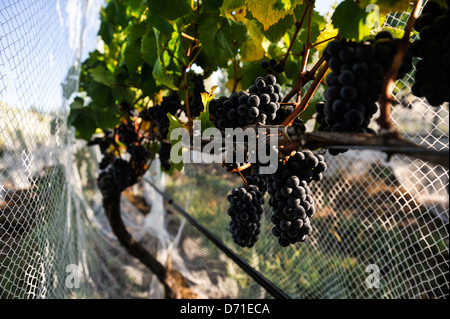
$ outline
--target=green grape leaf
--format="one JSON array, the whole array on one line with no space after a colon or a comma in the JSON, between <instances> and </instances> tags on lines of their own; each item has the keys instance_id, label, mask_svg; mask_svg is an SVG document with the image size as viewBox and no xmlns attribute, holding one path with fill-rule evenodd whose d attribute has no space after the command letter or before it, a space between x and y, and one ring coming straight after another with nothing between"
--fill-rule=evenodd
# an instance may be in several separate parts
<instances>
[{"instance_id":1,"label":"green grape leaf","mask_svg":"<svg viewBox=\"0 0 450 319\"><path fill-rule=\"evenodd\" d=\"M264 35L270 42L275 43L279 41L283 36L286 32L288 30L292 28L294 23L293 16L291 15L284 16L286 17L280 19L265 30L263 26L262 28L262 32Z\"/></svg>"},{"instance_id":2,"label":"green grape leaf","mask_svg":"<svg viewBox=\"0 0 450 319\"><path fill-rule=\"evenodd\" d=\"M102 21L100 25L100 30L99 28L98 34L102 39L104 43L108 45L108 46L111 45L113 38L114 31L110 24L106 21Z\"/></svg>"},{"instance_id":3,"label":"green grape leaf","mask_svg":"<svg viewBox=\"0 0 450 319\"><path fill-rule=\"evenodd\" d=\"M184 15L185 15L191 11L190 1L186 0L148 0L147 3L151 15L161 17L165 19L174 20Z\"/></svg>"},{"instance_id":4,"label":"green grape leaf","mask_svg":"<svg viewBox=\"0 0 450 319\"><path fill-rule=\"evenodd\" d=\"M353 0L343 0L336 8L334 13L332 17L332 23L335 28L339 29L339 33L341 37L358 41L362 40L366 36L370 34L370 28L365 21L371 20L376 11L367 12L362 8Z\"/></svg>"},{"instance_id":5,"label":"green grape leaf","mask_svg":"<svg viewBox=\"0 0 450 319\"><path fill-rule=\"evenodd\" d=\"M220 30L225 37L227 44L230 48L233 54L233 55L237 53L242 44L248 39L247 32L247 28L245 24L236 22L230 19L222 19L222 24L221 22Z\"/></svg>"},{"instance_id":6,"label":"green grape leaf","mask_svg":"<svg viewBox=\"0 0 450 319\"><path fill-rule=\"evenodd\" d=\"M159 57L158 57L154 65L153 72L153 76L157 84L165 85L167 87L172 90L178 90L178 88L176 87L172 78L167 72L164 66Z\"/></svg>"},{"instance_id":7,"label":"green grape leaf","mask_svg":"<svg viewBox=\"0 0 450 319\"><path fill-rule=\"evenodd\" d=\"M147 7L145 5L146 1L144 0L129 0L127 1L130 8L132 10L137 14L140 13L143 7Z\"/></svg>"},{"instance_id":8,"label":"green grape leaf","mask_svg":"<svg viewBox=\"0 0 450 319\"><path fill-rule=\"evenodd\" d=\"M92 106L95 108L101 108L105 107L109 105L114 105L114 98L110 87L98 82L92 81L90 81L86 88L87 93L88 95L92 100Z\"/></svg>"},{"instance_id":9,"label":"green grape leaf","mask_svg":"<svg viewBox=\"0 0 450 319\"><path fill-rule=\"evenodd\" d=\"M127 67L131 80L135 80L137 76L138 67L142 65L143 59L140 47L140 42L139 44L135 43L126 43L124 51L123 50L124 61Z\"/></svg>"},{"instance_id":10,"label":"green grape leaf","mask_svg":"<svg viewBox=\"0 0 450 319\"><path fill-rule=\"evenodd\" d=\"M99 65L94 68L95 69L90 70L90 74L93 80L95 81L103 84L109 86L115 81L115 78L111 71L110 71L103 65Z\"/></svg>"},{"instance_id":11,"label":"green grape leaf","mask_svg":"<svg viewBox=\"0 0 450 319\"><path fill-rule=\"evenodd\" d=\"M96 127L101 129L104 130L114 127L120 123L120 114L118 110L118 108L110 109L112 108L108 108L97 111L96 109L95 120L96 118Z\"/></svg>"},{"instance_id":12,"label":"green grape leaf","mask_svg":"<svg viewBox=\"0 0 450 319\"><path fill-rule=\"evenodd\" d=\"M220 17L218 9L215 11L208 11L200 13L198 31L199 39L207 56L214 58L209 60L213 65L213 67L226 67L229 59L233 57L237 52L240 46L247 38L247 29L244 24L236 22L232 20Z\"/></svg>"},{"instance_id":13,"label":"green grape leaf","mask_svg":"<svg viewBox=\"0 0 450 319\"><path fill-rule=\"evenodd\" d=\"M153 29L148 29L147 33L144 36L142 40L141 47L141 51L144 61L148 64L152 66L154 65L158 56L157 51L157 45L156 40L155 33Z\"/></svg>"},{"instance_id":14,"label":"green grape leaf","mask_svg":"<svg viewBox=\"0 0 450 319\"><path fill-rule=\"evenodd\" d=\"M77 97L71 105L71 107L67 121L67 124L75 127L76 131L76 137L89 141L94 133L97 127L95 117L95 113L90 106L84 106L80 107L80 101Z\"/></svg>"},{"instance_id":15,"label":"green grape leaf","mask_svg":"<svg viewBox=\"0 0 450 319\"><path fill-rule=\"evenodd\" d=\"M112 91L113 96L115 101L118 101L119 103L123 101L127 102L131 105L133 103L136 95L135 91L127 87L115 87ZM112 104L107 107L110 107L114 105L115 108L115 104Z\"/></svg>"},{"instance_id":16,"label":"green grape leaf","mask_svg":"<svg viewBox=\"0 0 450 319\"><path fill-rule=\"evenodd\" d=\"M147 24L144 20L140 22L134 24L130 24L127 28L126 32L127 38L127 42L134 43L140 43L142 38L146 32L147 30Z\"/></svg>"},{"instance_id":17,"label":"green grape leaf","mask_svg":"<svg viewBox=\"0 0 450 319\"><path fill-rule=\"evenodd\" d=\"M163 18L159 16L154 16L149 12L147 16L146 22L148 26L148 30L153 30L151 29L155 28L159 31L164 34L170 35L173 31L173 27L171 23L166 19Z\"/></svg>"},{"instance_id":18,"label":"green grape leaf","mask_svg":"<svg viewBox=\"0 0 450 319\"><path fill-rule=\"evenodd\" d=\"M264 31L267 31L271 26L275 24L280 20L293 13L295 7L303 3L303 0L246 0L246 4L248 9L252 13L253 17L259 21L263 26Z\"/></svg>"},{"instance_id":19,"label":"green grape leaf","mask_svg":"<svg viewBox=\"0 0 450 319\"><path fill-rule=\"evenodd\" d=\"M150 96L157 92L157 88L155 80L153 76L153 71L152 67L148 64L144 63L141 69L140 86L141 89L144 96Z\"/></svg>"}]
</instances>

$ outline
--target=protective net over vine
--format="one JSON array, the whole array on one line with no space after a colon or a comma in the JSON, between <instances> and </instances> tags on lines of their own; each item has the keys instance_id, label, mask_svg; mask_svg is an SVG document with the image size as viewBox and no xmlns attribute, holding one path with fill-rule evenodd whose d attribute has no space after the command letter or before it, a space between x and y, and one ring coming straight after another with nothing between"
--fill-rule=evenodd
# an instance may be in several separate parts
<instances>
[{"instance_id":1,"label":"protective net over vine","mask_svg":"<svg viewBox=\"0 0 450 319\"><path fill-rule=\"evenodd\" d=\"M148 183L142 180L129 187L125 186L120 199L121 216L127 231L167 269L178 285L180 298L274 298L265 289L177 211L171 203L177 203L224 244L291 298L447 298L449 289L448 168L411 156L396 154L388 157L386 151L353 147L333 156L326 148L298 156L298 163L315 172L310 175L292 174L284 187L286 211L301 207L287 219L273 218L275 190L261 198L256 191L268 186L277 188L273 181L261 183L242 171L249 183L258 187L232 193L233 189L243 188L243 178L230 172L238 170L242 162L225 167L221 164L185 163L182 170L167 174L164 167L170 167L170 144L163 141L155 158L142 176L156 185L171 201L167 201ZM117 101L121 111L136 115L128 103L127 87L111 81L95 59L103 53L102 40L118 30L109 30L102 23L113 15L116 23L125 25L119 12L126 1L6 1L0 3L0 298L164 298L164 290L158 279L139 259L132 256L118 239L104 208L104 187L98 188L99 164L115 166L114 158L105 157L99 145L78 139L96 132L97 125L113 122L107 115L75 135L74 126L94 115L83 108L78 91L96 83L111 87L117 96L92 96L92 101ZM241 121L251 125L264 120L264 124L282 125L293 112L292 105L282 104L289 90L274 84L298 77L289 73L291 57L273 47L268 51L281 59L261 58L260 48L236 35L238 42L246 43L241 55L253 63L250 74L238 78L231 63L225 73L226 81L214 75L207 79L191 73L186 74L186 81L193 89L189 113L181 102L185 95L167 95L161 103L138 114L146 123L157 120L161 132L173 122L159 115L168 113L174 116L196 117L203 113L202 94L218 84L217 103L229 112L215 110L215 115L226 128ZM431 106L427 97L410 91L418 73L416 56L404 77L395 82L391 119L401 135L427 149L448 152L449 120L448 101L439 107ZM246 21L246 9L261 20L261 25L249 27L252 37L260 37L277 38L270 22L261 16L255 1L242 1L243 5L232 9L223 7L223 13L234 22L222 28L215 39L203 38L199 41L224 41ZM135 55L143 54L143 68L135 67L142 74L152 74L167 87L176 86L163 70L147 69L149 62L160 61L148 52L160 52L162 59L170 59L162 47L142 45L140 53L133 51L133 42L142 40L130 36L123 45L126 64L130 68ZM131 158L150 156L126 143L136 122L130 122L108 132L124 144ZM397 13L388 14L381 27L373 31L404 29L412 8L406 6ZM165 38L164 30L170 26L159 21L150 34L137 23L134 31L145 39ZM316 112L314 107L303 112L305 124L298 118L295 123L303 131L313 129ZM262 206L254 216L243 204L228 215L227 211L233 202L244 199ZM331 93L318 87L310 105L325 103ZM189 29L184 34L198 60L206 59L188 34L196 31ZM98 68L93 77L101 82L89 82L82 63L91 58L88 68ZM378 110L362 128L378 131ZM313 30L326 27L331 14L314 24ZM299 20L307 15L307 9L289 12ZM316 40L320 49L320 41L337 35L330 31ZM272 72L279 80L264 79L265 72ZM128 12L140 12L140 5L130 5ZM249 242L244 242L240 228L246 228ZM292 46L298 60L302 48ZM106 12L100 10L108 4L117 3ZM177 10L160 15L182 15ZM148 81L142 91L154 89ZM179 50L173 40L169 49ZM218 63L226 57L217 52ZM251 223L237 224L255 216ZM182 62L172 59L170 63L180 66ZM298 196L289 196L297 188ZM315 84L307 83L303 91ZM235 225L230 228L231 214ZM420 36L414 32L412 41Z\"/></svg>"}]
</instances>

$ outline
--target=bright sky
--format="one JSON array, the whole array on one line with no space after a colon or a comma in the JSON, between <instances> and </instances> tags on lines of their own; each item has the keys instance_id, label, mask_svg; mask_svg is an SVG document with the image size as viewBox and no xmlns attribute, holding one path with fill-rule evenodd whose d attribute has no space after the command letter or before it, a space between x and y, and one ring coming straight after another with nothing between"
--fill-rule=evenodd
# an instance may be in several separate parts
<instances>
[{"instance_id":1,"label":"bright sky","mask_svg":"<svg viewBox=\"0 0 450 319\"><path fill-rule=\"evenodd\" d=\"M64 103L62 96L61 84L64 80L68 71L76 62L79 55L86 57L86 50L79 51L83 27L87 30L83 49L91 50L95 48L96 36L99 26L98 17L101 0L86 1L74 0L24 0L18 1L0 0L0 101L4 101L11 105L24 109L34 106L41 111L60 110Z\"/></svg>"},{"instance_id":2,"label":"bright sky","mask_svg":"<svg viewBox=\"0 0 450 319\"><path fill-rule=\"evenodd\" d=\"M322 15L324 15L328 13L333 5L336 3L339 3L343 1L341 0L317 0L315 4L315 9Z\"/></svg>"}]
</instances>

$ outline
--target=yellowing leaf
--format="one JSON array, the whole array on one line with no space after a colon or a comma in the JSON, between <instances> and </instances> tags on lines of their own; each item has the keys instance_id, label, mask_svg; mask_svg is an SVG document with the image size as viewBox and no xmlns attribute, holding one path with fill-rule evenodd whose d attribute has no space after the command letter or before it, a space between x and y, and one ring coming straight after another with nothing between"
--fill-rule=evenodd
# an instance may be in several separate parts
<instances>
[{"instance_id":1,"label":"yellowing leaf","mask_svg":"<svg viewBox=\"0 0 450 319\"><path fill-rule=\"evenodd\" d=\"M256 61L262 59L265 55L265 50L262 45L262 42L264 38L263 34L260 31L255 20L249 20L246 24L250 37L243 43L242 48L242 57L243 61Z\"/></svg>"},{"instance_id":2,"label":"yellowing leaf","mask_svg":"<svg viewBox=\"0 0 450 319\"><path fill-rule=\"evenodd\" d=\"M261 22L263 26L265 31L267 31L269 27L273 25L288 15L293 14L294 8L298 5L302 4L303 0L280 1L276 0L246 0L246 4L248 9L252 14L254 18Z\"/></svg>"},{"instance_id":3,"label":"yellowing leaf","mask_svg":"<svg viewBox=\"0 0 450 319\"><path fill-rule=\"evenodd\" d=\"M259 60L263 58L265 54L265 51L261 44L261 42L254 38L251 38L245 42L242 47L242 57L243 61L255 61Z\"/></svg>"},{"instance_id":4,"label":"yellowing leaf","mask_svg":"<svg viewBox=\"0 0 450 319\"><path fill-rule=\"evenodd\" d=\"M235 83L234 79L229 79L226 83L226 85L227 89L231 92L233 92L234 85ZM243 91L241 82L239 82L236 87L235 90L236 91Z\"/></svg>"},{"instance_id":5,"label":"yellowing leaf","mask_svg":"<svg viewBox=\"0 0 450 319\"><path fill-rule=\"evenodd\" d=\"M145 132L145 131L149 131L151 126L151 122L147 121L142 121L141 126L140 124L140 129Z\"/></svg>"},{"instance_id":6,"label":"yellowing leaf","mask_svg":"<svg viewBox=\"0 0 450 319\"><path fill-rule=\"evenodd\" d=\"M338 29L335 29L331 23L328 23L325 28L320 34L317 38L315 43L321 43L314 46L320 53L325 49L329 42L330 41L325 41L327 40L338 35ZM324 42L322 43L319 42Z\"/></svg>"},{"instance_id":7,"label":"yellowing leaf","mask_svg":"<svg viewBox=\"0 0 450 319\"><path fill-rule=\"evenodd\" d=\"M214 98L213 92L215 91L218 86L216 85L211 88L210 92L205 92L201 93L202 102L205 107L205 110L210 100Z\"/></svg>"},{"instance_id":8,"label":"yellowing leaf","mask_svg":"<svg viewBox=\"0 0 450 319\"><path fill-rule=\"evenodd\" d=\"M247 12L247 8L244 4L243 6L237 7L238 8L229 9L224 12L226 18L233 19L237 22L241 22L245 23L249 20L246 17Z\"/></svg>"}]
</instances>

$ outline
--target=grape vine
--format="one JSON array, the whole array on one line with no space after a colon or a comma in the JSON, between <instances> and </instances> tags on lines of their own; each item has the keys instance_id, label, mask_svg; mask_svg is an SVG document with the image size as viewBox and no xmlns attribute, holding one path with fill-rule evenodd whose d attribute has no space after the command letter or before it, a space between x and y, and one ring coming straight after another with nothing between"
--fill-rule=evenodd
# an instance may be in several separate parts
<instances>
[{"instance_id":1,"label":"grape vine","mask_svg":"<svg viewBox=\"0 0 450 319\"><path fill-rule=\"evenodd\" d=\"M79 95L72 102L68 122L75 127L77 137L99 147L102 155L99 164L98 185L105 199L118 194L139 181L154 160L159 159L162 168L167 174L183 167L183 163L174 165L170 156L173 144L179 141L170 139L170 132L175 128L184 128L192 135L195 119L208 128L215 127L223 134L226 128L277 127L278 146L266 145L278 155L278 170L272 174L260 175L261 163L249 161L255 155L247 152L243 163L235 160L235 150L228 150L227 156L232 159L224 163L225 170L242 178L244 186L233 189L228 197L231 235L236 245L253 248L261 231L264 197L268 193L273 233L282 247L305 241L313 232L311 221L316 209L310 183L323 182L327 165L324 157L315 152L331 143L335 134L347 134L345 140L369 144L383 139L369 126L379 109L381 128L389 128L390 104L394 81L410 73L414 79L412 93L427 100L433 107L448 102L449 1L428 1L419 19L412 13L406 24L404 38L398 39L385 29L375 35L366 24L370 17L365 7L366 1L345 0L339 3L331 16L324 18L315 9L315 0L287 1L292 7L287 11L281 6L272 6L268 0L257 1L249 7L247 1L199 1L173 0L161 7L157 1L108 0L101 12L101 23L99 34L104 49L92 51L81 66ZM381 13L408 9L409 1L375 1L369 3L378 5ZM228 76L219 96L215 96L215 88L208 81L216 70ZM421 40L409 42L412 23ZM348 148L328 148L328 153L335 156ZM148 265L157 265L150 255L145 255ZM413 7L414 14L423 1L417 0ZM411 73L414 57L415 61L416 73ZM324 99L317 93L325 88ZM403 140L397 138L398 145L406 145ZM270 6L271 14L263 14ZM108 203L108 210L117 211ZM422 149L414 144L419 154ZM306 126L314 128L307 133ZM291 138L288 131L297 135Z\"/></svg>"}]
</instances>

